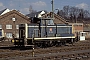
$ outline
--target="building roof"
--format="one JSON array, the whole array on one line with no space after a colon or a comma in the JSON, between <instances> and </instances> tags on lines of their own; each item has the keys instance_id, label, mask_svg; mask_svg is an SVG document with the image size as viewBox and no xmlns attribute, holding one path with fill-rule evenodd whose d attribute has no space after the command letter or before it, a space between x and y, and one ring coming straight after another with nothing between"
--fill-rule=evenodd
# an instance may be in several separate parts
<instances>
[{"instance_id":1,"label":"building roof","mask_svg":"<svg viewBox=\"0 0 90 60\"><path fill-rule=\"evenodd\" d=\"M2 15L10 11L10 10L6 8L7 9L4 9L0 11L0 15Z\"/></svg>"},{"instance_id":2,"label":"building roof","mask_svg":"<svg viewBox=\"0 0 90 60\"><path fill-rule=\"evenodd\" d=\"M0 11L0 15L6 10L5 8L4 10L2 10Z\"/></svg>"},{"instance_id":3,"label":"building roof","mask_svg":"<svg viewBox=\"0 0 90 60\"><path fill-rule=\"evenodd\" d=\"M26 16L31 17L37 17L38 19L39 14L43 12L47 13L47 11L43 10L42 11L34 12L31 13L26 15Z\"/></svg>"},{"instance_id":4,"label":"building roof","mask_svg":"<svg viewBox=\"0 0 90 60\"><path fill-rule=\"evenodd\" d=\"M54 23L59 24L67 24L69 23L65 21L67 20L57 14L54 13ZM50 13L44 14L42 18L52 18L52 12L48 12Z\"/></svg>"},{"instance_id":5,"label":"building roof","mask_svg":"<svg viewBox=\"0 0 90 60\"><path fill-rule=\"evenodd\" d=\"M12 10L0 16L0 19L4 19L2 18L9 16L10 14L14 14L14 13L18 15L27 20L30 21L29 18L18 11L16 10Z\"/></svg>"}]
</instances>

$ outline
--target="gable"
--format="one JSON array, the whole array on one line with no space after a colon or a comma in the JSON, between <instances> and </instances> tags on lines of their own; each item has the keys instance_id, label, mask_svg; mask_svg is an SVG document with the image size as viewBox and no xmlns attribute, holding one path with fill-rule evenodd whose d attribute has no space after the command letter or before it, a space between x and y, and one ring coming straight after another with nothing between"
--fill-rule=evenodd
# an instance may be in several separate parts
<instances>
[{"instance_id":1,"label":"gable","mask_svg":"<svg viewBox=\"0 0 90 60\"><path fill-rule=\"evenodd\" d=\"M54 13L54 23L59 24L59 23L62 24L66 24L67 23L65 19L58 15ZM52 12L50 12L48 13L43 15L42 18L52 18L52 14L53 16Z\"/></svg>"},{"instance_id":2,"label":"gable","mask_svg":"<svg viewBox=\"0 0 90 60\"><path fill-rule=\"evenodd\" d=\"M13 10L5 14L0 16L0 23L4 23L2 22L6 23L10 23L8 22L12 20L12 18L15 18L17 22L15 22L19 24L22 23L30 23L30 21L28 17L23 15L24 14L22 14L15 10Z\"/></svg>"},{"instance_id":3,"label":"gable","mask_svg":"<svg viewBox=\"0 0 90 60\"><path fill-rule=\"evenodd\" d=\"M0 19L2 19L6 17L7 17L12 14L13 16L14 14L19 16L27 20L28 20L28 17L15 10L13 10L9 12L0 16Z\"/></svg>"}]
</instances>

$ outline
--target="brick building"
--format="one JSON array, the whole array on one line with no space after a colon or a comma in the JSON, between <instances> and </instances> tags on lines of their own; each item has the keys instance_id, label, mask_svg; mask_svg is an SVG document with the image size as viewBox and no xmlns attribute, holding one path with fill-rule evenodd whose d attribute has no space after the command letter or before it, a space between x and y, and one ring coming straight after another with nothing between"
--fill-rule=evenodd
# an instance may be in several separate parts
<instances>
[{"instance_id":1,"label":"brick building","mask_svg":"<svg viewBox=\"0 0 90 60\"><path fill-rule=\"evenodd\" d=\"M29 18L22 14L18 11L14 10L13 10L11 11L10 11L0 16L0 32L2 29L2 36L8 38L12 38L12 34L16 35L15 36L15 37L19 37L19 24L21 24L30 23L30 22Z\"/></svg>"},{"instance_id":2,"label":"brick building","mask_svg":"<svg viewBox=\"0 0 90 60\"><path fill-rule=\"evenodd\" d=\"M72 25L72 34L73 32L76 36L77 33L80 34L80 32L83 32L83 23L69 23L69 25Z\"/></svg>"}]
</instances>

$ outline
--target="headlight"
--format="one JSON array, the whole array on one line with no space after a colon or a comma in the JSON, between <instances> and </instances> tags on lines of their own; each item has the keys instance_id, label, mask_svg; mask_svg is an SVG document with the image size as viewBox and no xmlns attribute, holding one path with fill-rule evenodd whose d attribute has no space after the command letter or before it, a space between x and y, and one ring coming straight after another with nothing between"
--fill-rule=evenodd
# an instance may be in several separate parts
<instances>
[{"instance_id":1,"label":"headlight","mask_svg":"<svg viewBox=\"0 0 90 60\"><path fill-rule=\"evenodd\" d=\"M12 40L10 41L14 43L14 40Z\"/></svg>"}]
</instances>

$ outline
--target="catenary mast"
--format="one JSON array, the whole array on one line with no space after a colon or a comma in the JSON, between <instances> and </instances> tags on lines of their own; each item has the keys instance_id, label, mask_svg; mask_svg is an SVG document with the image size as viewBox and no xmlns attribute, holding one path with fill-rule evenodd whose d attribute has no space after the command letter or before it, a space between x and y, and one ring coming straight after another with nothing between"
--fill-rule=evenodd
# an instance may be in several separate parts
<instances>
[{"instance_id":1,"label":"catenary mast","mask_svg":"<svg viewBox=\"0 0 90 60\"><path fill-rule=\"evenodd\" d=\"M54 0L51 1L52 7L52 17L54 21Z\"/></svg>"}]
</instances>

